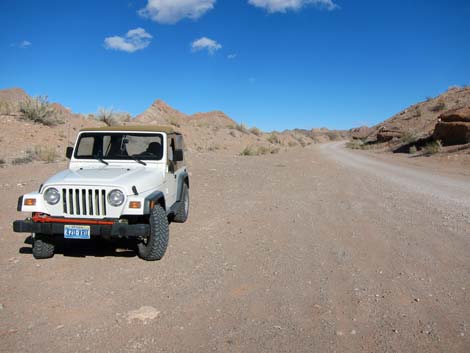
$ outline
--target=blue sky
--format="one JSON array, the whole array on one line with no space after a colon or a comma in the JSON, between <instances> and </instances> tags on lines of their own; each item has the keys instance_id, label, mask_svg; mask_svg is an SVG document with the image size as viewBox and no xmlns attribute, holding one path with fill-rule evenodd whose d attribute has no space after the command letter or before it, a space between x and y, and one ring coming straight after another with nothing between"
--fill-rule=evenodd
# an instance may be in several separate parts
<instances>
[{"instance_id":1,"label":"blue sky","mask_svg":"<svg viewBox=\"0 0 470 353\"><path fill-rule=\"evenodd\" d=\"M266 130L315 127L348 128L364 124L372 125L385 119L411 104L443 92L450 86L470 84L470 0L379 1L365 0L234 0L44 1L2 0L0 4L0 88L22 87L31 95L48 95L51 101L57 101L77 112L94 112L100 107L110 107L135 114L142 112L156 99L160 98L185 113L221 109L237 121Z\"/></svg>"}]
</instances>

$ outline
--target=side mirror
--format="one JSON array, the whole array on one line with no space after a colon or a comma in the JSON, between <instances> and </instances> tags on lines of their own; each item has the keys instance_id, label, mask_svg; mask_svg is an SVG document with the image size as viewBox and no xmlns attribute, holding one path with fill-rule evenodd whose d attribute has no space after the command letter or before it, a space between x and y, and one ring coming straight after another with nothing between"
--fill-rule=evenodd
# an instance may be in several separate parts
<instances>
[{"instance_id":1,"label":"side mirror","mask_svg":"<svg viewBox=\"0 0 470 353\"><path fill-rule=\"evenodd\" d=\"M176 162L183 161L184 157L183 152L184 151L180 149L176 149L173 154L173 161Z\"/></svg>"},{"instance_id":2,"label":"side mirror","mask_svg":"<svg viewBox=\"0 0 470 353\"><path fill-rule=\"evenodd\" d=\"M67 147L66 152L66 157L67 159L71 159L73 154L73 149L75 148L71 147Z\"/></svg>"}]
</instances>

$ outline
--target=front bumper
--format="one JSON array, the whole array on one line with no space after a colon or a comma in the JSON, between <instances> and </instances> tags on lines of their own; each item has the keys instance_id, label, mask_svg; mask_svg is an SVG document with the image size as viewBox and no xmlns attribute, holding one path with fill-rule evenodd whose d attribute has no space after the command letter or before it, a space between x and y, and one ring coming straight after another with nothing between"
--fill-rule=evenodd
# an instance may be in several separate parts
<instances>
[{"instance_id":1,"label":"front bumper","mask_svg":"<svg viewBox=\"0 0 470 353\"><path fill-rule=\"evenodd\" d=\"M111 225L104 225L90 224L90 236L99 236L107 238L124 238L143 237L149 235L150 227L146 224L137 224L131 225L116 222ZM46 223L34 222L31 220L18 220L13 222L13 231L20 233L39 233L51 235L56 234L64 234L64 228L65 224L61 223Z\"/></svg>"}]
</instances>

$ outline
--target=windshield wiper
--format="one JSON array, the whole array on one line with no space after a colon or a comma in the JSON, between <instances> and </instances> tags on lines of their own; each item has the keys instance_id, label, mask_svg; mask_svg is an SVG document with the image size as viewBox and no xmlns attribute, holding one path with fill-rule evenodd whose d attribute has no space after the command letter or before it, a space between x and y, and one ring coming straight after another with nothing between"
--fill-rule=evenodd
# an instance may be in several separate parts
<instances>
[{"instance_id":1,"label":"windshield wiper","mask_svg":"<svg viewBox=\"0 0 470 353\"><path fill-rule=\"evenodd\" d=\"M139 163L145 166L148 164L144 162L133 155L129 155L130 158Z\"/></svg>"},{"instance_id":2,"label":"windshield wiper","mask_svg":"<svg viewBox=\"0 0 470 353\"><path fill-rule=\"evenodd\" d=\"M96 159L102 163L106 165L109 165L109 163L104 160L103 159L100 155L96 155L98 156L95 156L95 160Z\"/></svg>"}]
</instances>

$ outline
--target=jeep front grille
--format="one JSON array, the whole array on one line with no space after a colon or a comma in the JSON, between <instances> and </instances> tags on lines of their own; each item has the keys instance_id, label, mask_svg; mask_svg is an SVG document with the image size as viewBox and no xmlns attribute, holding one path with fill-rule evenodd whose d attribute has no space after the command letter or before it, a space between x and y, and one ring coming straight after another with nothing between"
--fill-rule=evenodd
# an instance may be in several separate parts
<instances>
[{"instance_id":1,"label":"jeep front grille","mask_svg":"<svg viewBox=\"0 0 470 353\"><path fill-rule=\"evenodd\" d=\"M77 216L106 216L106 191L102 189L71 188L70 188L63 188L62 192L63 212L68 215Z\"/></svg>"}]
</instances>

